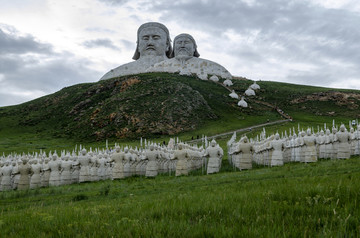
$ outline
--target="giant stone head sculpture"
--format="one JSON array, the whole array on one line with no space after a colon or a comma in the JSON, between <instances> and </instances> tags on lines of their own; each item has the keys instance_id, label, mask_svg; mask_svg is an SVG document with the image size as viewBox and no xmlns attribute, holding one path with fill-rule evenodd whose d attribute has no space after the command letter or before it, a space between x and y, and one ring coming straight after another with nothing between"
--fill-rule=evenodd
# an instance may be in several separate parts
<instances>
[{"instance_id":1,"label":"giant stone head sculpture","mask_svg":"<svg viewBox=\"0 0 360 238\"><path fill-rule=\"evenodd\" d=\"M141 25L137 32L137 46L133 58L135 60L137 60L143 56L149 55L160 56L166 55L169 59L172 51L171 42L169 32L165 25L155 22L149 22Z\"/></svg>"}]
</instances>

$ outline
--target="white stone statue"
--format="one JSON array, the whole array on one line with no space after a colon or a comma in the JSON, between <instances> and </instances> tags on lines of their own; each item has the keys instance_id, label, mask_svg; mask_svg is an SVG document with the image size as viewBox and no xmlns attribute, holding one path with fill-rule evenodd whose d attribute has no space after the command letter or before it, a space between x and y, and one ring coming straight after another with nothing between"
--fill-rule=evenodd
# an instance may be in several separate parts
<instances>
[{"instance_id":1,"label":"white stone statue","mask_svg":"<svg viewBox=\"0 0 360 238\"><path fill-rule=\"evenodd\" d=\"M222 66L214 62L204 59L198 58L200 55L197 50L197 46L195 40L191 35L183 33L175 37L174 42L174 50L171 59L166 60L162 62L155 64L153 68L149 68L148 72L168 72L173 73L178 72L183 75L196 74L201 80L207 80L210 75L219 77L226 79L231 79L232 77L230 73ZM216 80L215 77L211 80Z\"/></svg>"},{"instance_id":2,"label":"white stone statue","mask_svg":"<svg viewBox=\"0 0 360 238\"><path fill-rule=\"evenodd\" d=\"M88 154L86 149L84 149L81 151L81 155L78 157L80 165L79 182L86 182L91 181L89 165L90 163L90 158Z\"/></svg>"},{"instance_id":3,"label":"white stone statue","mask_svg":"<svg viewBox=\"0 0 360 238\"><path fill-rule=\"evenodd\" d=\"M247 102L245 101L243 95L241 99L238 103L238 106L245 108L249 107L248 106Z\"/></svg>"},{"instance_id":4,"label":"white stone statue","mask_svg":"<svg viewBox=\"0 0 360 238\"><path fill-rule=\"evenodd\" d=\"M73 151L71 159L72 161L72 172L71 176L72 180L72 183L79 183L80 166L80 164L78 160L78 156L76 155L75 151Z\"/></svg>"},{"instance_id":5,"label":"white stone statue","mask_svg":"<svg viewBox=\"0 0 360 238\"><path fill-rule=\"evenodd\" d=\"M18 168L20 175L20 176L17 188L19 190L24 190L29 189L30 183L30 179L31 168L28 162L28 159L24 157L20 160L22 160L22 163L19 164Z\"/></svg>"},{"instance_id":6,"label":"white stone statue","mask_svg":"<svg viewBox=\"0 0 360 238\"><path fill-rule=\"evenodd\" d=\"M270 164L272 166L282 166L284 163L283 155L283 151L285 147L283 142L280 138L280 134L276 133L274 138L270 143L270 147L267 149L272 149L271 159Z\"/></svg>"},{"instance_id":7,"label":"white stone statue","mask_svg":"<svg viewBox=\"0 0 360 238\"><path fill-rule=\"evenodd\" d=\"M308 130L307 128L307 133L305 137L304 138L304 146L305 144L304 151L304 161L302 161L306 163L313 162L317 162L316 142L316 138L315 137L312 133L310 127Z\"/></svg>"},{"instance_id":8,"label":"white stone statue","mask_svg":"<svg viewBox=\"0 0 360 238\"><path fill-rule=\"evenodd\" d=\"M232 81L230 79L226 79L223 83L225 86L229 87L233 85Z\"/></svg>"},{"instance_id":9,"label":"white stone statue","mask_svg":"<svg viewBox=\"0 0 360 238\"><path fill-rule=\"evenodd\" d=\"M130 171L132 172L130 172L132 176L136 175L136 168L139 162L138 156L135 150L134 149L130 149L131 157L131 164Z\"/></svg>"},{"instance_id":10,"label":"white stone statue","mask_svg":"<svg viewBox=\"0 0 360 238\"><path fill-rule=\"evenodd\" d=\"M251 86L250 84L250 88L254 90L259 90L260 88L260 87L255 81Z\"/></svg>"},{"instance_id":11,"label":"white stone statue","mask_svg":"<svg viewBox=\"0 0 360 238\"><path fill-rule=\"evenodd\" d=\"M216 82L219 82L219 80L218 76L214 75L210 77L209 80Z\"/></svg>"},{"instance_id":12,"label":"white stone statue","mask_svg":"<svg viewBox=\"0 0 360 238\"><path fill-rule=\"evenodd\" d=\"M171 159L173 160L177 160L176 165L176 172L175 176L188 175L188 168L187 164L189 156L187 151L188 150L184 149L184 144L180 143L179 145L178 143L178 150L175 150L172 158Z\"/></svg>"},{"instance_id":13,"label":"white stone statue","mask_svg":"<svg viewBox=\"0 0 360 238\"><path fill-rule=\"evenodd\" d=\"M170 138L168 144L167 148L171 150L174 150L175 148L175 140L172 138Z\"/></svg>"},{"instance_id":14,"label":"white stone statue","mask_svg":"<svg viewBox=\"0 0 360 238\"><path fill-rule=\"evenodd\" d=\"M124 158L124 176L126 177L130 177L131 175L131 162L132 156L130 152L129 151L128 147L125 147L124 150L125 155Z\"/></svg>"},{"instance_id":15,"label":"white stone statue","mask_svg":"<svg viewBox=\"0 0 360 238\"><path fill-rule=\"evenodd\" d=\"M154 150L154 145L150 145L149 151L146 151L145 154L145 159L149 161L148 162L146 168L146 172L145 176L148 177L156 177L158 173L158 170L157 159L159 159L159 157L158 152Z\"/></svg>"},{"instance_id":16,"label":"white stone statue","mask_svg":"<svg viewBox=\"0 0 360 238\"><path fill-rule=\"evenodd\" d=\"M357 130L354 132L355 136L355 149L354 153L355 155L359 155L360 153L360 125L358 125Z\"/></svg>"},{"instance_id":17,"label":"white stone statue","mask_svg":"<svg viewBox=\"0 0 360 238\"><path fill-rule=\"evenodd\" d=\"M338 146L339 144L337 136L337 128L333 127L332 130L332 150L331 159L337 159Z\"/></svg>"},{"instance_id":18,"label":"white stone statue","mask_svg":"<svg viewBox=\"0 0 360 238\"><path fill-rule=\"evenodd\" d=\"M49 182L49 186L59 186L61 181L60 178L60 168L61 164L56 153L55 152L52 156L52 160L49 163L49 167L51 171L50 173Z\"/></svg>"},{"instance_id":19,"label":"white stone statue","mask_svg":"<svg viewBox=\"0 0 360 238\"><path fill-rule=\"evenodd\" d=\"M7 191L12 189L12 183L11 179L12 171L13 169L11 164L9 160L7 160L4 165L5 166L1 167L0 172L1 182L1 186L0 191Z\"/></svg>"},{"instance_id":20,"label":"white stone statue","mask_svg":"<svg viewBox=\"0 0 360 238\"><path fill-rule=\"evenodd\" d=\"M49 163L50 159L49 158L45 158L43 163L42 165L41 172L42 170L41 183L41 187L47 187L49 186L50 172L51 172L50 170Z\"/></svg>"},{"instance_id":21,"label":"white stone statue","mask_svg":"<svg viewBox=\"0 0 360 238\"><path fill-rule=\"evenodd\" d=\"M353 156L351 155L355 155L356 143L357 143L355 131L353 127L351 127L350 130L350 135L351 147L351 151L350 155Z\"/></svg>"},{"instance_id":22,"label":"white stone statue","mask_svg":"<svg viewBox=\"0 0 360 238\"><path fill-rule=\"evenodd\" d=\"M252 143L249 143L249 141L247 137L246 136L242 138L241 139L237 147L231 154L237 154L241 153L241 156L238 161L237 159L235 162L235 166L241 170L252 169L252 155L254 151L254 148Z\"/></svg>"},{"instance_id":23,"label":"white stone statue","mask_svg":"<svg viewBox=\"0 0 360 238\"><path fill-rule=\"evenodd\" d=\"M73 164L71 160L70 159L70 155L69 153L64 156L64 160L61 161L61 185L66 185L71 184L72 180L71 174L72 164Z\"/></svg>"},{"instance_id":24,"label":"white stone statue","mask_svg":"<svg viewBox=\"0 0 360 238\"><path fill-rule=\"evenodd\" d=\"M229 95L230 97L235 99L239 99L239 97L237 93L233 90L232 91Z\"/></svg>"},{"instance_id":25,"label":"white stone statue","mask_svg":"<svg viewBox=\"0 0 360 238\"><path fill-rule=\"evenodd\" d=\"M317 156L321 159L325 158L326 147L325 142L326 139L325 134L323 130L322 131L321 129L320 134L318 138L317 143L319 147L319 156Z\"/></svg>"},{"instance_id":26,"label":"white stone statue","mask_svg":"<svg viewBox=\"0 0 360 238\"><path fill-rule=\"evenodd\" d=\"M96 164L97 171L97 175L99 180L105 180L106 178L106 161L105 156L101 153L99 153L98 158Z\"/></svg>"},{"instance_id":27,"label":"white stone statue","mask_svg":"<svg viewBox=\"0 0 360 238\"><path fill-rule=\"evenodd\" d=\"M16 160L15 159L12 163L13 170L12 171L12 189L17 189L17 188L20 178L19 166Z\"/></svg>"},{"instance_id":28,"label":"white stone statue","mask_svg":"<svg viewBox=\"0 0 360 238\"><path fill-rule=\"evenodd\" d=\"M35 159L33 163L31 165L31 174L30 185L30 189L32 189L39 188L41 185L41 179L40 175L41 171L41 164L39 164L37 159Z\"/></svg>"},{"instance_id":29,"label":"white stone statue","mask_svg":"<svg viewBox=\"0 0 360 238\"><path fill-rule=\"evenodd\" d=\"M143 73L147 72L147 69L155 64L165 60L169 57L172 51L171 43L169 32L165 25L157 22L149 22L141 25L137 32L137 46L133 58L135 61L120 66L110 71L104 75L101 79L102 80L128 75Z\"/></svg>"},{"instance_id":30,"label":"white stone statue","mask_svg":"<svg viewBox=\"0 0 360 238\"><path fill-rule=\"evenodd\" d=\"M340 127L340 131L338 132L337 132L336 136L339 142L337 150L337 159L349 159L350 157L351 148L350 139L350 133L346 130L345 125L342 124Z\"/></svg>"},{"instance_id":31,"label":"white stone statue","mask_svg":"<svg viewBox=\"0 0 360 238\"><path fill-rule=\"evenodd\" d=\"M207 169L207 174L218 173L220 169L221 165L222 158L223 154L223 150L218 146L217 145L215 140L212 140L205 152L205 157L209 157Z\"/></svg>"},{"instance_id":32,"label":"white stone statue","mask_svg":"<svg viewBox=\"0 0 360 238\"><path fill-rule=\"evenodd\" d=\"M254 90L253 89L249 87L245 92L245 95L248 96L255 96L256 95Z\"/></svg>"},{"instance_id":33,"label":"white stone statue","mask_svg":"<svg viewBox=\"0 0 360 238\"><path fill-rule=\"evenodd\" d=\"M99 160L97 153L93 152L90 149L90 153L89 151L88 155L90 159L89 162L89 177L90 181L99 181L98 170L98 158Z\"/></svg>"},{"instance_id":34,"label":"white stone statue","mask_svg":"<svg viewBox=\"0 0 360 238\"><path fill-rule=\"evenodd\" d=\"M124 174L124 167L123 162L125 158L125 153L122 152L119 146L116 146L115 151L111 156L111 159L110 159L114 164L112 171L112 179L120 179L125 177Z\"/></svg>"}]
</instances>

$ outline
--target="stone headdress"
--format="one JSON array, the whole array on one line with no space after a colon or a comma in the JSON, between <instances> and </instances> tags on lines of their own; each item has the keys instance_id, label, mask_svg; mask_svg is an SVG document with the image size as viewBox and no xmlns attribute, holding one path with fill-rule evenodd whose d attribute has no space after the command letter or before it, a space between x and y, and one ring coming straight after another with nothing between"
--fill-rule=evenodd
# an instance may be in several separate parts
<instances>
[{"instance_id":1,"label":"stone headdress","mask_svg":"<svg viewBox=\"0 0 360 238\"><path fill-rule=\"evenodd\" d=\"M197 45L194 38L189 34L185 33L182 33L175 37L173 44L173 48L175 48L175 43L177 39L178 38L182 37L186 37L190 39L193 42L195 51L194 52L193 56L195 57L199 57L200 55L197 50ZM174 56L174 51L172 51L171 56L171 57L168 58L173 58Z\"/></svg>"},{"instance_id":2,"label":"stone headdress","mask_svg":"<svg viewBox=\"0 0 360 238\"><path fill-rule=\"evenodd\" d=\"M170 56L172 52L171 41L169 31L166 26L160 23L156 22L147 22L149 23L145 23L140 26L137 32L137 46L134 55L132 59L136 60L140 58L140 53L138 49L139 43L139 35L142 30L149 27L156 27L161 29L165 31L167 39L166 38L167 45L168 43L169 48L165 53L168 58L172 58Z\"/></svg>"}]
</instances>

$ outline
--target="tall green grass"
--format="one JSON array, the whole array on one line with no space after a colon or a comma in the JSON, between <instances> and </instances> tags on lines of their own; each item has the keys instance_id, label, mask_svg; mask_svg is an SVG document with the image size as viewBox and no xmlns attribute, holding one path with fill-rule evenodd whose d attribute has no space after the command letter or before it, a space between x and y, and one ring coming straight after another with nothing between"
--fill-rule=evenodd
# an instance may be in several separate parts
<instances>
[{"instance_id":1,"label":"tall green grass","mask_svg":"<svg viewBox=\"0 0 360 238\"><path fill-rule=\"evenodd\" d=\"M230 168L225 163L220 174L200 176L198 171L187 177L177 177L162 175L152 179L136 177L118 181L107 181L26 191L14 191L0 193L1 212L0 227L2 237L48 237L52 236L63 237L186 237L256 237L358 237L360 233L360 210L359 206L360 190L360 158L356 157L349 160L326 160L311 164L288 164L283 167L265 168L260 167L250 171L224 172Z\"/></svg>"}]
</instances>

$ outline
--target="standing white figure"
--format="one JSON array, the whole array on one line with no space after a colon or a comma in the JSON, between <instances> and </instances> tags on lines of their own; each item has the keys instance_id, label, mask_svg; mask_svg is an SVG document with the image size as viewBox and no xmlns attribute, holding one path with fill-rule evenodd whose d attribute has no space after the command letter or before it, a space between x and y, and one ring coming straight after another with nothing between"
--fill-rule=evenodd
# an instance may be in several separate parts
<instances>
[{"instance_id":1,"label":"standing white figure","mask_svg":"<svg viewBox=\"0 0 360 238\"><path fill-rule=\"evenodd\" d=\"M72 180L71 173L72 165L72 161L70 159L70 155L69 153L64 156L64 160L61 163L61 185L66 185L71 184Z\"/></svg>"},{"instance_id":2,"label":"standing white figure","mask_svg":"<svg viewBox=\"0 0 360 238\"><path fill-rule=\"evenodd\" d=\"M59 186L60 184L60 166L61 166L60 162L56 153L54 153L52 157L52 159L49 163L49 167L51 171L50 173L49 182L49 186Z\"/></svg>"},{"instance_id":3,"label":"standing white figure","mask_svg":"<svg viewBox=\"0 0 360 238\"><path fill-rule=\"evenodd\" d=\"M82 182L87 182L91 180L90 175L89 165L90 163L90 159L85 148L81 151L81 155L79 157L80 169L79 180L80 184Z\"/></svg>"},{"instance_id":4,"label":"standing white figure","mask_svg":"<svg viewBox=\"0 0 360 238\"><path fill-rule=\"evenodd\" d=\"M343 124L340 126L340 130L341 131L337 132L336 137L338 141L337 152L337 159L349 159L350 157L351 147L351 143L350 145L351 139L350 134L346 129L344 125Z\"/></svg>"},{"instance_id":5,"label":"standing white figure","mask_svg":"<svg viewBox=\"0 0 360 238\"><path fill-rule=\"evenodd\" d=\"M31 189L39 188L41 185L41 179L40 175L41 171L41 164L39 164L37 159L36 158L31 166L31 173L30 188Z\"/></svg>"},{"instance_id":6,"label":"standing white figure","mask_svg":"<svg viewBox=\"0 0 360 238\"><path fill-rule=\"evenodd\" d=\"M158 173L158 170L157 159L159 159L159 157L158 152L154 150L154 145L150 145L149 151L146 151L145 155L145 159L149 161L148 162L146 168L146 172L145 176L148 177L156 177Z\"/></svg>"},{"instance_id":7,"label":"standing white figure","mask_svg":"<svg viewBox=\"0 0 360 238\"><path fill-rule=\"evenodd\" d=\"M129 151L128 147L125 147L124 150L125 155L124 158L125 162L124 167L124 176L126 177L130 177L131 175L131 160L132 156L130 152Z\"/></svg>"},{"instance_id":8,"label":"standing white figure","mask_svg":"<svg viewBox=\"0 0 360 238\"><path fill-rule=\"evenodd\" d=\"M15 159L12 163L13 170L12 171L12 189L16 190L20 179L20 174L18 164L16 160Z\"/></svg>"},{"instance_id":9,"label":"standing white figure","mask_svg":"<svg viewBox=\"0 0 360 238\"><path fill-rule=\"evenodd\" d=\"M325 158L326 145L325 144L325 134L323 130L322 131L321 129L320 134L318 138L317 143L319 147L319 156L317 156L321 159Z\"/></svg>"},{"instance_id":10,"label":"standing white figure","mask_svg":"<svg viewBox=\"0 0 360 238\"><path fill-rule=\"evenodd\" d=\"M20 176L17 188L19 190L24 190L29 189L30 182L29 180L30 176L31 168L28 162L28 159L24 157L20 160L22 160L22 163L19 164L18 168L20 175Z\"/></svg>"},{"instance_id":11,"label":"standing white figure","mask_svg":"<svg viewBox=\"0 0 360 238\"><path fill-rule=\"evenodd\" d=\"M252 143L249 143L248 139L245 135L240 141L237 147L231 154L241 154L241 157L238 162L236 159L235 164L235 166L241 170L250 169L252 169L252 153L254 152L254 148Z\"/></svg>"},{"instance_id":12,"label":"standing white figure","mask_svg":"<svg viewBox=\"0 0 360 238\"><path fill-rule=\"evenodd\" d=\"M72 183L79 183L80 166L80 164L78 160L78 156L76 155L75 150L72 154L71 161L72 159L72 174L71 172Z\"/></svg>"},{"instance_id":13,"label":"standing white figure","mask_svg":"<svg viewBox=\"0 0 360 238\"><path fill-rule=\"evenodd\" d=\"M333 145L332 147L333 140L333 136L328 128L327 130L326 128L325 141L325 158L331 158L332 156Z\"/></svg>"},{"instance_id":14,"label":"standing white figure","mask_svg":"<svg viewBox=\"0 0 360 238\"><path fill-rule=\"evenodd\" d=\"M223 150L218 146L217 145L215 140L212 140L209 147L207 148L204 156L207 157L209 157L207 169L207 174L218 173L220 169L221 165L221 162L223 154Z\"/></svg>"},{"instance_id":15,"label":"standing white figure","mask_svg":"<svg viewBox=\"0 0 360 238\"><path fill-rule=\"evenodd\" d=\"M97 175L100 181L101 180L105 180L106 176L106 160L104 156L104 154L100 153L96 163L97 171Z\"/></svg>"},{"instance_id":16,"label":"standing white figure","mask_svg":"<svg viewBox=\"0 0 360 238\"><path fill-rule=\"evenodd\" d=\"M115 151L111 156L111 157L110 161L114 163L112 171L112 179L119 179L124 178L124 168L123 164L124 156L125 155L121 150L119 146L116 146Z\"/></svg>"},{"instance_id":17,"label":"standing white figure","mask_svg":"<svg viewBox=\"0 0 360 238\"><path fill-rule=\"evenodd\" d=\"M315 136L311 133L311 128L307 129L307 133L305 137L304 138L304 146L305 144L304 151L304 162L306 163L313 162L317 162L316 142L316 140Z\"/></svg>"},{"instance_id":18,"label":"standing white figure","mask_svg":"<svg viewBox=\"0 0 360 238\"><path fill-rule=\"evenodd\" d=\"M176 162L176 171L175 176L188 175L188 167L187 165L189 156L187 150L184 149L184 146L181 142L179 145L178 143L178 150L174 151L174 154L172 158L170 159L174 160L178 160Z\"/></svg>"},{"instance_id":19,"label":"standing white figure","mask_svg":"<svg viewBox=\"0 0 360 238\"><path fill-rule=\"evenodd\" d=\"M280 136L277 132L275 135L274 141L273 139L270 143L270 147L267 149L271 149L273 150L272 153L270 165L273 166L282 166L284 163L283 156L284 144L282 140L280 140Z\"/></svg>"},{"instance_id":20,"label":"standing white figure","mask_svg":"<svg viewBox=\"0 0 360 238\"><path fill-rule=\"evenodd\" d=\"M50 159L49 158L45 158L43 163L42 165L41 172L42 170L41 183L41 187L47 187L49 186L50 172L51 172L50 170L49 163Z\"/></svg>"},{"instance_id":21,"label":"standing white figure","mask_svg":"<svg viewBox=\"0 0 360 238\"><path fill-rule=\"evenodd\" d=\"M1 187L0 191L7 191L12 189L11 178L12 171L13 169L11 165L9 160L8 159L5 163L5 165L1 168L0 172L1 182Z\"/></svg>"},{"instance_id":22,"label":"standing white figure","mask_svg":"<svg viewBox=\"0 0 360 238\"><path fill-rule=\"evenodd\" d=\"M335 159L337 158L338 146L339 145L337 137L337 128L333 127L332 130L332 150L331 159Z\"/></svg>"}]
</instances>

